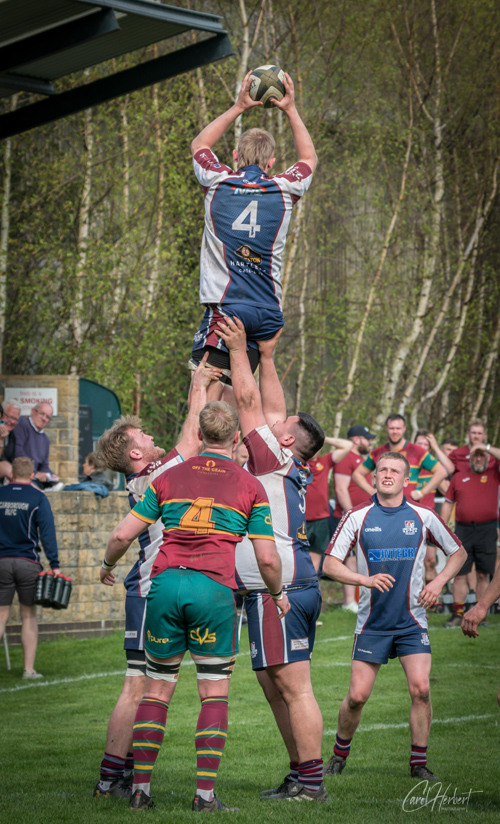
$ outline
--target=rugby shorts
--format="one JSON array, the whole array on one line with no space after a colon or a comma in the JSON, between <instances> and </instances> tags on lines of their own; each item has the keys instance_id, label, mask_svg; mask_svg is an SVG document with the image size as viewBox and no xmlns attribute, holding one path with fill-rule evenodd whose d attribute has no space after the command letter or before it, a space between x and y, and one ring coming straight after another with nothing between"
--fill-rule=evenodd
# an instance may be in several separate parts
<instances>
[{"instance_id":1,"label":"rugby shorts","mask_svg":"<svg viewBox=\"0 0 500 824\"><path fill-rule=\"evenodd\" d=\"M20 604L24 606L33 606L35 602L36 580L39 573L42 569L41 564L21 557L9 556L5 557L0 557L0 606L9 606L12 604L15 592L17 591Z\"/></svg>"},{"instance_id":2,"label":"rugby shorts","mask_svg":"<svg viewBox=\"0 0 500 824\"><path fill-rule=\"evenodd\" d=\"M430 641L426 630L417 627L392 633L380 633L365 631L355 635L352 656L352 660L364 661L376 664L387 664L388 659L423 653L431 653Z\"/></svg>"},{"instance_id":3,"label":"rugby shorts","mask_svg":"<svg viewBox=\"0 0 500 824\"><path fill-rule=\"evenodd\" d=\"M129 650L144 651L144 627L146 611L146 598L127 594L125 600L125 626L124 649Z\"/></svg>"},{"instance_id":4,"label":"rugby shorts","mask_svg":"<svg viewBox=\"0 0 500 824\"><path fill-rule=\"evenodd\" d=\"M458 575L467 575L475 562L477 572L493 576L495 572L497 547L497 519L482 523L469 523L455 522L455 533L462 543L467 552L467 558Z\"/></svg>"},{"instance_id":5,"label":"rugby shorts","mask_svg":"<svg viewBox=\"0 0 500 824\"><path fill-rule=\"evenodd\" d=\"M290 604L290 611L283 619L279 619L279 609L269 594L253 591L249 593L245 601L247 616L251 658L253 670L259 670L267 667L299 661L310 660L314 644L316 625L321 609L322 598L318 583L315 581L305 586L285 588Z\"/></svg>"},{"instance_id":6,"label":"rugby shorts","mask_svg":"<svg viewBox=\"0 0 500 824\"><path fill-rule=\"evenodd\" d=\"M199 571L188 569L170 568L152 578L150 591L147 597L147 606L145 626L145 650L154 657L167 658L189 651L195 654L210 657L233 657L238 651L236 606L232 589L215 581Z\"/></svg>"},{"instance_id":7,"label":"rugby shorts","mask_svg":"<svg viewBox=\"0 0 500 824\"><path fill-rule=\"evenodd\" d=\"M330 521L329 517L323 518L311 521L306 521L306 531L309 544L309 551L318 554L323 554L328 545L331 537L330 526Z\"/></svg>"}]
</instances>

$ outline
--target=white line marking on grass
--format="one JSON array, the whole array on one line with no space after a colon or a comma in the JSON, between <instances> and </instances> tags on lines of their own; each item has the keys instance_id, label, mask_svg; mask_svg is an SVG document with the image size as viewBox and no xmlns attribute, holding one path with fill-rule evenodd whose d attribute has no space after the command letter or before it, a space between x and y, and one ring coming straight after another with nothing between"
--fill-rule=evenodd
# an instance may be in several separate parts
<instances>
[{"instance_id":1,"label":"white line marking on grass","mask_svg":"<svg viewBox=\"0 0 500 824\"><path fill-rule=\"evenodd\" d=\"M102 673L86 674L81 676L70 678L66 678L49 681L38 681L33 683L23 684L9 688L0 689L0 693L7 693L20 691L37 687L37 688L76 682L117 675L124 675L124 669L119 670Z\"/></svg>"},{"instance_id":2,"label":"white line marking on grass","mask_svg":"<svg viewBox=\"0 0 500 824\"><path fill-rule=\"evenodd\" d=\"M459 717L439 719L432 719L432 725L441 724L450 724L455 723L459 724L470 721L483 720L497 717L497 713L493 714L473 715ZM380 731L397 729L409 727L409 722L393 724L376 724L366 725L360 724L357 733L362 732ZM336 735L336 730L325 730L323 735Z\"/></svg>"}]
</instances>

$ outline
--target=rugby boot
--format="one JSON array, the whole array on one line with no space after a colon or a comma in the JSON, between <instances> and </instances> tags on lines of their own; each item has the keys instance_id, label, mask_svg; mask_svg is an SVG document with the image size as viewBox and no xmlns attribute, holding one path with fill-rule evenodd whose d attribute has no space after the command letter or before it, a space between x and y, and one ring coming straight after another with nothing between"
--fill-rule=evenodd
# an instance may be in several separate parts
<instances>
[{"instance_id":1,"label":"rugby boot","mask_svg":"<svg viewBox=\"0 0 500 824\"><path fill-rule=\"evenodd\" d=\"M310 801L326 803L328 799L328 794L323 782L321 784L317 791L314 791L307 788L299 782L294 782L293 786L289 788L289 794L285 797L278 796L275 798L283 798L283 800L292 801Z\"/></svg>"},{"instance_id":2,"label":"rugby boot","mask_svg":"<svg viewBox=\"0 0 500 824\"><path fill-rule=\"evenodd\" d=\"M284 781L276 788L260 792L260 798L263 799L274 798L278 796L283 797L287 797L289 793L289 789L297 783L292 778L290 774L284 777Z\"/></svg>"},{"instance_id":3,"label":"rugby boot","mask_svg":"<svg viewBox=\"0 0 500 824\"><path fill-rule=\"evenodd\" d=\"M102 789L100 780L96 785L93 792L93 797L103 797L112 796L130 799L132 792L132 788L128 786L122 777L120 777L111 782L108 789Z\"/></svg>"},{"instance_id":4,"label":"rugby boot","mask_svg":"<svg viewBox=\"0 0 500 824\"><path fill-rule=\"evenodd\" d=\"M462 621L462 617L456 614L454 614L451 619L446 622L445 622L443 626L447 628L452 628L461 627Z\"/></svg>"},{"instance_id":5,"label":"rugby boot","mask_svg":"<svg viewBox=\"0 0 500 824\"><path fill-rule=\"evenodd\" d=\"M323 773L324 776L329 776L337 774L340 774L346 765L346 758L333 754L330 758L325 767Z\"/></svg>"},{"instance_id":6,"label":"rugby boot","mask_svg":"<svg viewBox=\"0 0 500 824\"><path fill-rule=\"evenodd\" d=\"M192 804L192 810L198 812L239 811L239 808L227 806L217 798L215 795L211 801L207 801L198 795L195 795Z\"/></svg>"},{"instance_id":7,"label":"rugby boot","mask_svg":"<svg viewBox=\"0 0 500 824\"><path fill-rule=\"evenodd\" d=\"M422 780L426 780L431 782L435 782L440 781L440 778L435 775L424 765L417 765L411 768L411 778L418 778Z\"/></svg>"},{"instance_id":8,"label":"rugby boot","mask_svg":"<svg viewBox=\"0 0 500 824\"><path fill-rule=\"evenodd\" d=\"M129 809L133 810L156 809L156 806L150 797L142 790L136 790L131 796L129 805Z\"/></svg>"}]
</instances>

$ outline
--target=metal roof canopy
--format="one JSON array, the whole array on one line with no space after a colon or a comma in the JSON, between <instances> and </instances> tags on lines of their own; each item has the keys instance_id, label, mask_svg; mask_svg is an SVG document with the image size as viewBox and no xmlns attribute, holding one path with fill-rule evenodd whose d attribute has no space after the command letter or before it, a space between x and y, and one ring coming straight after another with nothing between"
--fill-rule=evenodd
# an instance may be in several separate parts
<instances>
[{"instance_id":1,"label":"metal roof canopy","mask_svg":"<svg viewBox=\"0 0 500 824\"><path fill-rule=\"evenodd\" d=\"M218 16L163 5L151 0L0 0L0 98L22 91L46 95L46 99L0 115L0 139L11 136L212 62L233 54L232 46ZM215 35L199 42L59 94L52 81L191 30Z\"/></svg>"}]
</instances>

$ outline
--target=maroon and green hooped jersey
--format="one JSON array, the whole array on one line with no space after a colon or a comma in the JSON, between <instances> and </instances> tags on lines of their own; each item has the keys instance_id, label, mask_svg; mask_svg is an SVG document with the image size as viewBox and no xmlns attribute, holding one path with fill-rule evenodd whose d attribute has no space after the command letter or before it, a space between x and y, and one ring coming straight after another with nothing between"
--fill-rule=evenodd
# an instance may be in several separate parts
<instances>
[{"instance_id":1,"label":"maroon and green hooped jersey","mask_svg":"<svg viewBox=\"0 0 500 824\"><path fill-rule=\"evenodd\" d=\"M372 450L370 454L362 464L372 472L375 468L381 455L390 451L397 452L407 458L410 465L410 475L409 484L407 488L408 497L412 489L418 488L419 479L419 475L422 468L431 472L439 462L434 458L426 450L419 446L410 442L406 441L401 449L394 449L389 442Z\"/></svg>"},{"instance_id":2,"label":"maroon and green hooped jersey","mask_svg":"<svg viewBox=\"0 0 500 824\"><path fill-rule=\"evenodd\" d=\"M274 540L274 536L268 499L261 482L230 459L210 452L206 452L174 467L154 480L132 511L136 517L148 524L160 518L163 524L163 540L151 574L152 578L168 568L181 567L197 570L224 585L235 590L235 547L246 533L251 538Z\"/></svg>"}]
</instances>

